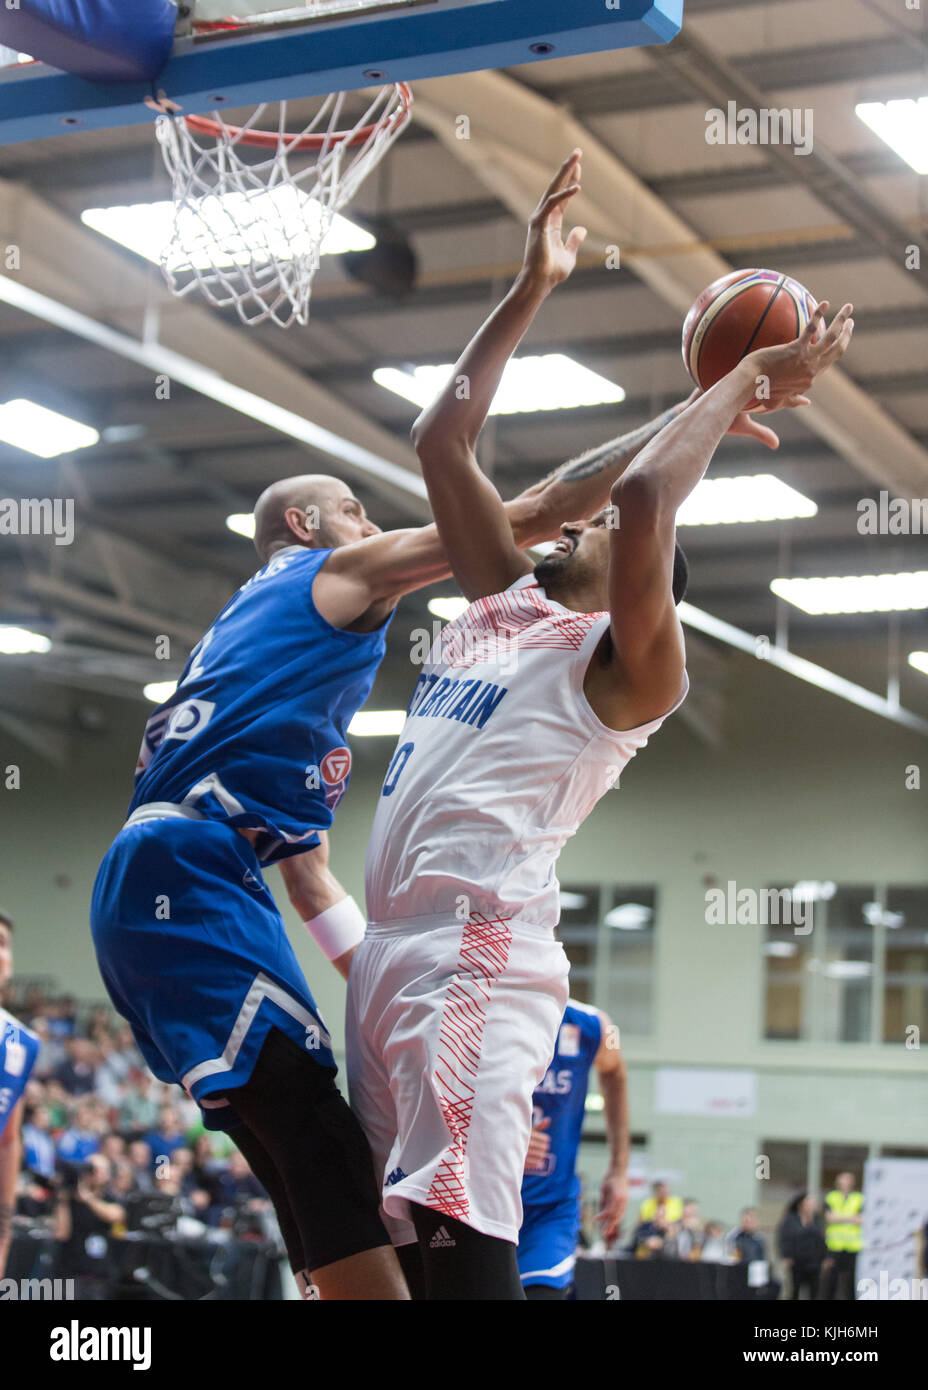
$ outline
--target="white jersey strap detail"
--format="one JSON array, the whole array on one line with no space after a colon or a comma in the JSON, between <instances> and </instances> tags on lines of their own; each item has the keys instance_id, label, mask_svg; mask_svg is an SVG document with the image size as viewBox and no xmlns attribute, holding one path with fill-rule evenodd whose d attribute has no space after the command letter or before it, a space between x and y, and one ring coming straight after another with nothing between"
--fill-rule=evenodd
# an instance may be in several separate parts
<instances>
[{"instance_id":1,"label":"white jersey strap detail","mask_svg":"<svg viewBox=\"0 0 928 1390\"><path fill-rule=\"evenodd\" d=\"M151 820L169 818L182 818L196 820L202 820L206 817L193 806L177 804L168 802L151 802L143 804L135 809L126 820L124 827Z\"/></svg>"}]
</instances>

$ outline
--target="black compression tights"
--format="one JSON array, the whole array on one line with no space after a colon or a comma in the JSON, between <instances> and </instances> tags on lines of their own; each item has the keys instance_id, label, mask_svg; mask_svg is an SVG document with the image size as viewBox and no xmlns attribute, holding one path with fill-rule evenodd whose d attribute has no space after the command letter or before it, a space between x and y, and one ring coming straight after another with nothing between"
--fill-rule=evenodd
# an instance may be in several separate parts
<instances>
[{"instance_id":1,"label":"black compression tights","mask_svg":"<svg viewBox=\"0 0 928 1390\"><path fill-rule=\"evenodd\" d=\"M491 1301L524 1301L525 1297L519 1275L514 1244L479 1232L461 1222L428 1208L412 1204L412 1218L416 1231L422 1271L421 1296L430 1301L486 1300ZM408 1281L418 1282L410 1247L402 1247L401 1261ZM411 1293L416 1297L416 1291L410 1282Z\"/></svg>"}]
</instances>

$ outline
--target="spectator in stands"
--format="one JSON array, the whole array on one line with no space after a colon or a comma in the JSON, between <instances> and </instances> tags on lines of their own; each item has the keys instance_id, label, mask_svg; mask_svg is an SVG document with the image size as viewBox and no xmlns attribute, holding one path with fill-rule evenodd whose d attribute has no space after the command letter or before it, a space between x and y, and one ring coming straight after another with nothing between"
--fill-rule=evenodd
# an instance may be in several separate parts
<instances>
[{"instance_id":1,"label":"spectator in stands","mask_svg":"<svg viewBox=\"0 0 928 1390\"><path fill-rule=\"evenodd\" d=\"M216 1158L213 1152L213 1140L209 1132L202 1132L195 1140L192 1151L193 1159L191 1178L196 1188L209 1194L211 1208L217 1206L221 1203L220 1179L225 1166L224 1162Z\"/></svg>"},{"instance_id":2,"label":"spectator in stands","mask_svg":"<svg viewBox=\"0 0 928 1390\"><path fill-rule=\"evenodd\" d=\"M704 1233L698 1203L694 1198L686 1198L683 1204L683 1210L676 1236L676 1252L678 1258L691 1261L700 1259Z\"/></svg>"},{"instance_id":3,"label":"spectator in stands","mask_svg":"<svg viewBox=\"0 0 928 1390\"><path fill-rule=\"evenodd\" d=\"M31 1019L24 1012L24 1020L41 1041L41 1050L33 1072L33 1077L38 1080L44 1080L55 1074L56 1069L64 1063L67 1057L66 1046L63 1040L51 1036L49 1032L48 1021L42 1014Z\"/></svg>"},{"instance_id":4,"label":"spectator in stands","mask_svg":"<svg viewBox=\"0 0 928 1390\"><path fill-rule=\"evenodd\" d=\"M185 1137L177 1111L171 1103L162 1103L159 1112L159 1121L157 1127L144 1136L145 1140L152 1152L156 1171L160 1162L165 1158L170 1159L175 1150L185 1146Z\"/></svg>"},{"instance_id":5,"label":"spectator in stands","mask_svg":"<svg viewBox=\"0 0 928 1390\"><path fill-rule=\"evenodd\" d=\"M48 1108L41 1102L26 1109L22 1132L22 1138L24 1151L23 1160L24 1166L33 1172L49 1179L54 1177L56 1165L56 1149L55 1142L50 1133L50 1118Z\"/></svg>"},{"instance_id":6,"label":"spectator in stands","mask_svg":"<svg viewBox=\"0 0 928 1390\"><path fill-rule=\"evenodd\" d=\"M58 1158L60 1162L72 1165L82 1164L98 1151L102 1137L107 1128L105 1115L95 1097L85 1096L79 1100L74 1109L73 1122L61 1135L58 1142Z\"/></svg>"},{"instance_id":7,"label":"spectator in stands","mask_svg":"<svg viewBox=\"0 0 928 1390\"><path fill-rule=\"evenodd\" d=\"M108 1187L112 1176L110 1161L97 1152L91 1156L84 1167L74 1175L73 1183L67 1176L59 1189L55 1203L54 1234L58 1244L56 1266L58 1277L74 1278L76 1298L103 1300L108 1293L108 1258L112 1226L125 1221L125 1207L113 1199Z\"/></svg>"},{"instance_id":8,"label":"spectator in stands","mask_svg":"<svg viewBox=\"0 0 928 1390\"><path fill-rule=\"evenodd\" d=\"M177 1180L179 1193L191 1204L192 1213L201 1219L206 1219L206 1215L213 1203L213 1188L200 1186L195 1168L195 1160L193 1151L186 1147L176 1149L171 1160L171 1176Z\"/></svg>"},{"instance_id":9,"label":"spectator in stands","mask_svg":"<svg viewBox=\"0 0 928 1390\"><path fill-rule=\"evenodd\" d=\"M749 1296L759 1298L778 1298L780 1283L771 1279L765 1241L759 1230L759 1217L755 1207L742 1208L738 1225L726 1237L726 1248L731 1258L746 1265L763 1265L766 1276L763 1282L750 1282L749 1287Z\"/></svg>"},{"instance_id":10,"label":"spectator in stands","mask_svg":"<svg viewBox=\"0 0 928 1390\"><path fill-rule=\"evenodd\" d=\"M725 1262L728 1258L725 1241L724 1226L722 1222L715 1220L706 1221L703 1233L703 1239L701 1253L701 1258L704 1262L721 1263Z\"/></svg>"},{"instance_id":11,"label":"spectator in stands","mask_svg":"<svg viewBox=\"0 0 928 1390\"><path fill-rule=\"evenodd\" d=\"M127 1151L127 1159L131 1166L133 1174L133 1192L140 1194L149 1193L154 1190L155 1182L153 1174L153 1157L150 1147L144 1140L136 1139L129 1143Z\"/></svg>"},{"instance_id":12,"label":"spectator in stands","mask_svg":"<svg viewBox=\"0 0 928 1390\"><path fill-rule=\"evenodd\" d=\"M671 1195L668 1184L664 1181L658 1180L653 1183L651 1196L643 1200L639 1209L639 1223L650 1222L660 1210L668 1225L673 1225L681 1220L683 1212L683 1201L677 1196Z\"/></svg>"},{"instance_id":13,"label":"spectator in stands","mask_svg":"<svg viewBox=\"0 0 928 1390\"><path fill-rule=\"evenodd\" d=\"M159 1102L155 1094L155 1081L148 1072L140 1067L130 1067L125 1082L121 1088L121 1097L118 1103L118 1122L121 1130L142 1134L154 1130L158 1123L160 1108Z\"/></svg>"},{"instance_id":14,"label":"spectator in stands","mask_svg":"<svg viewBox=\"0 0 928 1390\"><path fill-rule=\"evenodd\" d=\"M63 996L56 1000L49 1000L45 1009L50 1035L65 1040L74 1036L76 1023L73 999L69 996Z\"/></svg>"},{"instance_id":15,"label":"spectator in stands","mask_svg":"<svg viewBox=\"0 0 928 1390\"><path fill-rule=\"evenodd\" d=\"M50 1126L52 1133L63 1130L67 1124L70 1114L67 1094L57 1080L51 1078L45 1083L44 1094L44 1102L49 1109Z\"/></svg>"},{"instance_id":16,"label":"spectator in stands","mask_svg":"<svg viewBox=\"0 0 928 1390\"><path fill-rule=\"evenodd\" d=\"M766 1247L764 1239L759 1232L759 1220L756 1208L746 1206L740 1213L738 1225L729 1232L727 1239L730 1254L745 1264L766 1259Z\"/></svg>"},{"instance_id":17,"label":"spectator in stands","mask_svg":"<svg viewBox=\"0 0 928 1390\"><path fill-rule=\"evenodd\" d=\"M60 1083L67 1094L71 1096L83 1096L95 1091L96 1083L97 1048L91 1041L85 1038L71 1037L66 1044L67 1057L55 1070L54 1077Z\"/></svg>"},{"instance_id":18,"label":"spectator in stands","mask_svg":"<svg viewBox=\"0 0 928 1390\"><path fill-rule=\"evenodd\" d=\"M667 1220L663 1207L658 1207L650 1220L640 1222L634 1233L630 1248L637 1258L673 1258L676 1254L675 1231Z\"/></svg>"},{"instance_id":19,"label":"spectator in stands","mask_svg":"<svg viewBox=\"0 0 928 1390\"><path fill-rule=\"evenodd\" d=\"M245 1199L261 1200L266 1197L265 1191L253 1174L244 1156L238 1151L234 1151L230 1156L228 1163L219 1176L219 1194L222 1201L229 1205Z\"/></svg>"},{"instance_id":20,"label":"spectator in stands","mask_svg":"<svg viewBox=\"0 0 928 1390\"><path fill-rule=\"evenodd\" d=\"M107 1157L114 1166L125 1158L126 1150L126 1143L122 1136L113 1131L104 1135L101 1142L99 1151Z\"/></svg>"},{"instance_id":21,"label":"spectator in stands","mask_svg":"<svg viewBox=\"0 0 928 1390\"><path fill-rule=\"evenodd\" d=\"M779 1231L779 1252L784 1265L789 1270L791 1278L791 1300L800 1300L802 1288L807 1288L809 1300L817 1300L822 1267L828 1253L823 1229L819 1215L819 1203L814 1194L801 1193L789 1204Z\"/></svg>"}]
</instances>

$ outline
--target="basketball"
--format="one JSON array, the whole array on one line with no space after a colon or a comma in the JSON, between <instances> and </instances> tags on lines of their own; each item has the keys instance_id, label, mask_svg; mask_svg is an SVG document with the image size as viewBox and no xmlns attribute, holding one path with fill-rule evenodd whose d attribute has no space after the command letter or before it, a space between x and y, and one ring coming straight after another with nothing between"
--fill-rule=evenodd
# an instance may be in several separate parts
<instances>
[{"instance_id":1,"label":"basketball","mask_svg":"<svg viewBox=\"0 0 928 1390\"><path fill-rule=\"evenodd\" d=\"M800 334L809 321L817 302L803 285L789 276L768 269L748 269L731 273L715 281L702 292L691 307L684 322L682 344L684 362L690 375L706 391L735 367L746 354L756 349L790 342Z\"/></svg>"}]
</instances>

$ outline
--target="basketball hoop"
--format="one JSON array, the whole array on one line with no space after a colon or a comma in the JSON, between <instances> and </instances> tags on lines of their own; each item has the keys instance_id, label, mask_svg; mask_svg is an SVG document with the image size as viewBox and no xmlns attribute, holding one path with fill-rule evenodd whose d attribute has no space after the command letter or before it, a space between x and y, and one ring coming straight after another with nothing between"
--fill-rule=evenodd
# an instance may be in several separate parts
<instances>
[{"instance_id":1,"label":"basketball hoop","mask_svg":"<svg viewBox=\"0 0 928 1390\"><path fill-rule=\"evenodd\" d=\"M235 307L244 324L253 325L272 320L283 327L308 321L312 283L338 215L410 121L413 98L407 83L386 84L353 126L340 127L346 92L326 96L310 122L295 134L287 130L287 102L280 101L276 130L259 125L270 104L261 104L243 126L228 124L217 111L208 117L161 114L156 123L157 136L172 185L175 208L171 238L162 255L162 266L172 292L182 297L197 288L216 307ZM254 151L264 152L267 158L248 157Z\"/></svg>"}]
</instances>

